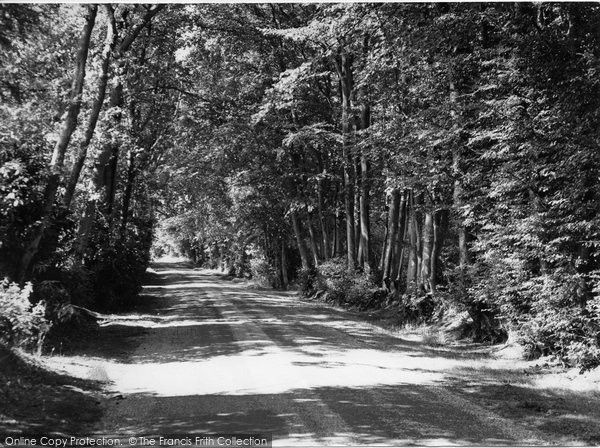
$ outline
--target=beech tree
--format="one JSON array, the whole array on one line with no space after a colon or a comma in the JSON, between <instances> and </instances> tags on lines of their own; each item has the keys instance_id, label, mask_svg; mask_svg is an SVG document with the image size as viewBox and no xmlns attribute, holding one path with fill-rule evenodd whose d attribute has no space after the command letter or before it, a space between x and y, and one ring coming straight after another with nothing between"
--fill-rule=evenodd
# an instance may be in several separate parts
<instances>
[{"instance_id":1,"label":"beech tree","mask_svg":"<svg viewBox=\"0 0 600 448\"><path fill-rule=\"evenodd\" d=\"M38 250L39 245L49 224L50 216L56 196L64 163L66 151L72 135L77 125L77 121L81 107L81 101L87 60L90 44L90 40L97 13L97 5L89 6L81 36L76 61L76 67L72 82L71 90L68 97L68 103L59 136L56 142L50 162L50 168L51 172L45 192L43 214L39 227L35 232L22 257L19 272L19 280L23 282L32 260Z\"/></svg>"},{"instance_id":2,"label":"beech tree","mask_svg":"<svg viewBox=\"0 0 600 448\"><path fill-rule=\"evenodd\" d=\"M600 9L594 4L471 3L467 4L287 4L78 6L70 20L53 29L47 27L66 5L1 5L0 142L2 146L0 271L14 280L34 280L41 295L45 279L60 280L71 297L85 296L78 288L88 284L96 307L116 306L135 294L150 257L152 231L159 233L153 251L181 251L198 263L283 288L298 287L308 295L359 308L394 308L403 322L435 320L452 313L469 315L472 338L493 343L513 334L535 354L554 353L565 363L586 368L600 361L598 286L598 76ZM68 280L73 274L87 280L76 283Z\"/></svg>"}]
</instances>

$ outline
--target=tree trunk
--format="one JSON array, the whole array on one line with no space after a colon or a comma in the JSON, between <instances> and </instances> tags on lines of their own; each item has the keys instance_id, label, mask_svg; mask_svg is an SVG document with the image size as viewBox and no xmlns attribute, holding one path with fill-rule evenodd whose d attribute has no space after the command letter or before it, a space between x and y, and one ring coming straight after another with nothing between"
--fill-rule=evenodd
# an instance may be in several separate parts
<instances>
[{"instance_id":1,"label":"tree trunk","mask_svg":"<svg viewBox=\"0 0 600 448\"><path fill-rule=\"evenodd\" d=\"M365 266L370 271L372 267L370 236L370 205L369 166L368 157L365 149L363 146L360 156L360 197L359 201L360 215L360 237L362 252L361 250L362 260L361 265ZM371 117L371 111L368 96L368 90L366 84L359 90L362 98L360 109L360 129L365 132L370 127ZM365 33L363 47L363 53L367 56L369 45L369 36ZM366 134L361 138L366 139Z\"/></svg>"},{"instance_id":2,"label":"tree trunk","mask_svg":"<svg viewBox=\"0 0 600 448\"><path fill-rule=\"evenodd\" d=\"M392 261L394 249L394 244L396 237L398 226L400 195L399 190L395 189L390 194L391 200L388 212L388 228L386 233L387 237L387 240L385 244L385 253L383 267L383 286L390 291L391 288L391 279L390 275L392 268Z\"/></svg>"},{"instance_id":3,"label":"tree trunk","mask_svg":"<svg viewBox=\"0 0 600 448\"><path fill-rule=\"evenodd\" d=\"M354 200L353 185L348 167L345 167L344 172L345 203L346 227L346 242L347 258L348 270L354 270L356 263L355 225L354 224Z\"/></svg>"},{"instance_id":4,"label":"tree trunk","mask_svg":"<svg viewBox=\"0 0 600 448\"><path fill-rule=\"evenodd\" d=\"M55 145L50 165L51 175L46 188L44 199L44 208L41 223L27 247L21 259L18 276L20 282L23 282L29 270L31 263L39 248L40 243L46 230L51 223L51 214L60 182L61 173L63 168L66 151L72 135L77 125L77 121L81 107L81 102L85 76L86 66L91 36L97 13L97 5L89 5L86 20L79 43L77 58L77 64L72 82L69 100L59 137Z\"/></svg>"},{"instance_id":5,"label":"tree trunk","mask_svg":"<svg viewBox=\"0 0 600 448\"><path fill-rule=\"evenodd\" d=\"M394 278L393 285L393 292L398 295L403 272L403 263L405 251L405 241L407 230L408 214L407 191L405 190L402 194L402 198L400 206L399 227L396 242L397 246L396 251L396 271L392 273L392 278Z\"/></svg>"},{"instance_id":6,"label":"tree trunk","mask_svg":"<svg viewBox=\"0 0 600 448\"><path fill-rule=\"evenodd\" d=\"M85 210L80 222L75 245L74 262L78 266L82 265L85 254L94 225L97 207L97 202L96 195L92 195L86 202ZM97 158L92 175L92 184L97 192L102 184L102 179L104 171L103 167L108 163L110 153L106 151L102 151Z\"/></svg>"},{"instance_id":7,"label":"tree trunk","mask_svg":"<svg viewBox=\"0 0 600 448\"><path fill-rule=\"evenodd\" d=\"M332 249L332 257L336 257L340 256L341 251L339 249L339 245L338 224L338 213L336 210L333 219L333 231L332 238L333 236Z\"/></svg>"},{"instance_id":8,"label":"tree trunk","mask_svg":"<svg viewBox=\"0 0 600 448\"><path fill-rule=\"evenodd\" d=\"M417 235L416 222L414 210L414 203L412 200L412 190L409 194L407 209L408 217L408 232L410 244L409 248L407 272L406 282L407 292L409 293L412 291L416 296L417 274L417 266L418 262L417 251Z\"/></svg>"},{"instance_id":9,"label":"tree trunk","mask_svg":"<svg viewBox=\"0 0 600 448\"><path fill-rule=\"evenodd\" d=\"M299 221L297 215L295 211L291 211L290 214L291 219L293 228L297 243L303 269L310 269L311 265L307 249L305 245L304 239L302 237L301 229Z\"/></svg>"},{"instance_id":10,"label":"tree trunk","mask_svg":"<svg viewBox=\"0 0 600 448\"><path fill-rule=\"evenodd\" d=\"M93 192L88 199L86 203L86 211L81 220L78 232L75 257L76 264L81 264L86 251L90 238L90 232L93 230L97 207L110 221L110 215L112 211L110 205L113 202L109 199L112 192L111 186L113 183L113 168L116 168L116 161L115 157L118 157L118 143L114 141L110 141L104 144L98 155L93 168L92 179ZM112 91L109 105L110 109L122 106L122 85L119 81ZM116 126L120 120L120 112L113 118ZM102 205L98 208L98 199L100 199Z\"/></svg>"},{"instance_id":11,"label":"tree trunk","mask_svg":"<svg viewBox=\"0 0 600 448\"><path fill-rule=\"evenodd\" d=\"M59 170L63 167L66 150L72 135L77 125L77 120L81 107L81 98L83 90L85 75L85 69L89 50L91 34L94 26L97 13L97 5L90 5L79 45L79 49L77 57L77 66L72 83L69 102L59 138L55 146L51 162L52 172L60 175Z\"/></svg>"},{"instance_id":12,"label":"tree trunk","mask_svg":"<svg viewBox=\"0 0 600 448\"><path fill-rule=\"evenodd\" d=\"M78 265L83 259L89 241L90 233L94 227L97 203L97 197L101 196L103 200L102 212L106 214L108 219L112 221L111 217L118 158L119 145L118 141L114 140L104 144L94 165L92 177L94 191L86 204L86 211L80 223L77 240L75 257L75 261ZM123 88L122 77L126 68L125 62L122 58L133 43L141 31L165 5L157 5L147 11L144 17L138 25L134 27L130 34L124 37L116 49L117 71L117 82L111 91L109 108L120 108L123 103ZM118 111L113 118L115 126L119 123L122 114Z\"/></svg>"},{"instance_id":13,"label":"tree trunk","mask_svg":"<svg viewBox=\"0 0 600 448\"><path fill-rule=\"evenodd\" d=\"M322 189L322 180L319 180L317 185L318 197L318 209L319 221L321 229L322 237L322 250L321 252L323 260L329 258L330 244L327 226L327 220L324 213L323 209L324 209Z\"/></svg>"},{"instance_id":14,"label":"tree trunk","mask_svg":"<svg viewBox=\"0 0 600 448\"><path fill-rule=\"evenodd\" d=\"M419 279L422 267L423 255L423 246L422 241L423 233L422 220L423 222L422 212L417 209L417 205L421 205L422 201L422 192L415 196L413 191L412 199L413 201L412 208L413 206L413 212L412 217L413 217L416 240L416 255L417 259L416 270L416 292L417 294L421 292L420 288L422 285Z\"/></svg>"},{"instance_id":15,"label":"tree trunk","mask_svg":"<svg viewBox=\"0 0 600 448\"><path fill-rule=\"evenodd\" d=\"M434 215L433 224L433 245L431 259L430 279L429 280L431 292L434 296L437 291L437 287L440 255L443 246L448 223L448 210L444 209L440 210L436 210Z\"/></svg>"},{"instance_id":16,"label":"tree trunk","mask_svg":"<svg viewBox=\"0 0 600 448\"><path fill-rule=\"evenodd\" d=\"M117 136L112 138L105 150L110 154L108 163L104 168L103 182L101 187L103 203L102 209L105 213L111 225L113 221L113 211L116 189L118 163L121 143L121 138ZM122 82L118 80L111 94L111 108L123 109L124 99L123 92L124 88ZM120 61L118 78L121 79L126 74L126 68L124 61ZM123 115L120 111L114 117L114 127L117 128L121 122Z\"/></svg>"},{"instance_id":17,"label":"tree trunk","mask_svg":"<svg viewBox=\"0 0 600 448\"><path fill-rule=\"evenodd\" d=\"M419 280L422 263L422 246L421 242L422 234L420 221L421 221L420 213L417 211L416 206L419 201L415 199L414 192L410 190L408 202L410 205L409 232L410 242L409 265L407 272L407 290L410 291L411 289L413 294L418 295L420 283Z\"/></svg>"},{"instance_id":18,"label":"tree trunk","mask_svg":"<svg viewBox=\"0 0 600 448\"><path fill-rule=\"evenodd\" d=\"M121 232L121 240L125 237L127 225L129 217L129 212L131 199L134 185L134 181L136 173L135 159L136 155L133 149L129 151L128 158L127 180L125 190L123 196L122 213L120 234Z\"/></svg>"},{"instance_id":19,"label":"tree trunk","mask_svg":"<svg viewBox=\"0 0 600 448\"><path fill-rule=\"evenodd\" d=\"M108 79L108 71L110 63L110 56L116 44L116 27L112 5L105 5L108 21L104 47L101 58L100 75L98 79L97 92L92 106L82 142L80 144L73 167L66 187L66 191L63 203L67 209L70 207L83 165L87 156L87 151L92 139L106 94L106 90Z\"/></svg>"},{"instance_id":20,"label":"tree trunk","mask_svg":"<svg viewBox=\"0 0 600 448\"><path fill-rule=\"evenodd\" d=\"M335 218L336 220L336 238L335 253L335 257L341 257L343 254L343 241L344 237L343 232L343 218L341 212L337 209Z\"/></svg>"},{"instance_id":21,"label":"tree trunk","mask_svg":"<svg viewBox=\"0 0 600 448\"><path fill-rule=\"evenodd\" d=\"M282 240L281 245L281 275L282 289L287 290L289 282L289 280L287 268L287 257L285 244L284 240Z\"/></svg>"},{"instance_id":22,"label":"tree trunk","mask_svg":"<svg viewBox=\"0 0 600 448\"><path fill-rule=\"evenodd\" d=\"M317 240L314 231L311 218L310 213L307 213L307 221L309 233L309 239L312 255L313 263L314 267L319 265L319 256Z\"/></svg>"},{"instance_id":23,"label":"tree trunk","mask_svg":"<svg viewBox=\"0 0 600 448\"><path fill-rule=\"evenodd\" d=\"M385 255L387 248L386 244L388 239L389 229L390 225L389 218L389 207L387 207L385 231L383 241L382 239L381 252L378 267L379 271L383 273L385 260Z\"/></svg>"},{"instance_id":24,"label":"tree trunk","mask_svg":"<svg viewBox=\"0 0 600 448\"><path fill-rule=\"evenodd\" d=\"M354 187L351 174L351 170L353 166L353 158L351 154L351 125L350 121L351 107L351 97L353 85L352 74L352 56L340 49L338 56L335 60L335 63L341 88L343 149L344 191L346 223L347 259L348 271L354 270L356 263L355 227L354 223Z\"/></svg>"},{"instance_id":25,"label":"tree trunk","mask_svg":"<svg viewBox=\"0 0 600 448\"><path fill-rule=\"evenodd\" d=\"M421 269L419 278L420 288L424 290L427 294L431 292L430 278L431 276L431 264L433 247L434 233L433 212L430 210L426 210L425 215L422 239L422 258Z\"/></svg>"},{"instance_id":26,"label":"tree trunk","mask_svg":"<svg viewBox=\"0 0 600 448\"><path fill-rule=\"evenodd\" d=\"M340 236L338 230L339 219L338 216L338 196L339 190L336 182L334 187L334 191L332 204L333 208L333 214L331 217L332 223L333 225L332 230L331 257L337 257L341 256L341 251L340 244L341 246Z\"/></svg>"},{"instance_id":27,"label":"tree trunk","mask_svg":"<svg viewBox=\"0 0 600 448\"><path fill-rule=\"evenodd\" d=\"M359 204L360 208L360 225L363 265L370 271L372 267L371 262L370 228L369 209L369 197L368 172L368 165L367 156L363 153L361 156L361 177L360 200Z\"/></svg>"},{"instance_id":28,"label":"tree trunk","mask_svg":"<svg viewBox=\"0 0 600 448\"><path fill-rule=\"evenodd\" d=\"M354 183L353 182L354 200L354 239L356 246L356 251L355 255L357 264L362 269L364 265L362 253L363 253L363 248L361 236L360 213L360 185L361 181L360 160L358 157L353 157Z\"/></svg>"}]
</instances>

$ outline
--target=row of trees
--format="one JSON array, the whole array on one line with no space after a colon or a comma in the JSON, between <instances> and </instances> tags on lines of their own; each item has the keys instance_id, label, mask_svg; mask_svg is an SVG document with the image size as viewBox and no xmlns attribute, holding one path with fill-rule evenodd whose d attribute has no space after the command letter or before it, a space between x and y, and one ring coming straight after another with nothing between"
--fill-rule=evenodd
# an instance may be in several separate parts
<instances>
[{"instance_id":1,"label":"row of trees","mask_svg":"<svg viewBox=\"0 0 600 448\"><path fill-rule=\"evenodd\" d=\"M8 4L1 7L0 139L1 153L0 273L11 281L35 283L33 295L50 303L49 314L64 315L64 307L71 302L102 307L116 306L135 295L148 262L154 216L150 177L161 140L170 125L164 120L175 108L174 100L155 90L155 74L168 75L170 70L172 43L162 41L161 27L170 27L166 17L160 22L155 19L164 6L120 5L28 5Z\"/></svg>"},{"instance_id":2,"label":"row of trees","mask_svg":"<svg viewBox=\"0 0 600 448\"><path fill-rule=\"evenodd\" d=\"M598 72L600 9L594 4L389 4L294 4L44 7L3 6L2 119L8 130L1 133L3 148L2 272L17 280L36 279L57 268L64 273L83 268L95 273L96 289L108 278L123 275L122 286L135 284L148 260L149 236L155 217L195 260L213 266L222 263L232 275L256 275L281 288L296 280L308 291L363 306L398 305L409 318L426 319L455 308L469 311L477 339L496 339L510 330L537 353L555 352L567 363L590 367L599 361L598 236ZM56 20L67 10L69 20Z\"/></svg>"},{"instance_id":3,"label":"row of trees","mask_svg":"<svg viewBox=\"0 0 600 448\"><path fill-rule=\"evenodd\" d=\"M308 290L327 289L341 301L354 300L372 305L395 303L406 309L406 316L426 318L452 308L467 309L473 320L473 335L494 340L512 331L536 353L558 353L564 362L590 366L598 361L597 235L598 167L598 36L599 9L593 4L463 4L243 5L190 9L192 27L179 59L192 75L184 100L176 145L171 149L169 170L178 174L169 184L170 191L186 192L169 226L201 261L221 258L230 272L241 276L248 267L281 288L298 275ZM347 282L362 285L359 295ZM261 262L246 263L248 253ZM199 97L214 107L198 106Z\"/></svg>"}]
</instances>

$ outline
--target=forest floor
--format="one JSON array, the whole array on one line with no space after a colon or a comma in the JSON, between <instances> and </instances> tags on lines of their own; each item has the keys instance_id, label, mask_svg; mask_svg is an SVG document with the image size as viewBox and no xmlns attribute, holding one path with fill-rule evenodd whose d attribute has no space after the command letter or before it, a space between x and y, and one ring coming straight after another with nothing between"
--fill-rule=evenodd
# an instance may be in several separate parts
<instances>
[{"instance_id":1,"label":"forest floor","mask_svg":"<svg viewBox=\"0 0 600 448\"><path fill-rule=\"evenodd\" d=\"M386 445L600 445L600 393L597 371L584 375L545 366L543 361L523 361L502 355L502 350L469 344L428 345L419 334L400 333L377 325L363 313L353 313L319 303L301 301L295 293L276 292L226 280L213 272L190 269L183 264L154 264L141 304L132 312L104 316L99 329L56 354L35 359L33 366L8 352L0 353L0 433L45 432L59 434L142 436L181 433L272 433L275 445Z\"/></svg>"}]
</instances>

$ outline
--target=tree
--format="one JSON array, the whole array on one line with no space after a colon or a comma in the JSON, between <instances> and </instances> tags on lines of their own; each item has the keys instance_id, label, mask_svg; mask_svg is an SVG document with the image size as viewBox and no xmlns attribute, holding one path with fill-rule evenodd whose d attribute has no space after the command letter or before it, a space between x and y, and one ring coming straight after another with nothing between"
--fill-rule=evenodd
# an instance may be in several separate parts
<instances>
[{"instance_id":1,"label":"tree","mask_svg":"<svg viewBox=\"0 0 600 448\"><path fill-rule=\"evenodd\" d=\"M19 280L23 282L46 230L50 223L52 209L54 204L64 164L65 154L72 135L75 130L81 106L81 98L85 76L86 65L92 32L95 22L97 11L97 5L90 5L88 9L80 39L79 47L76 62L76 69L73 77L71 89L69 95L68 104L59 136L55 145L50 163L51 173L45 193L44 209L40 225L34 234L21 259L19 271Z\"/></svg>"}]
</instances>

